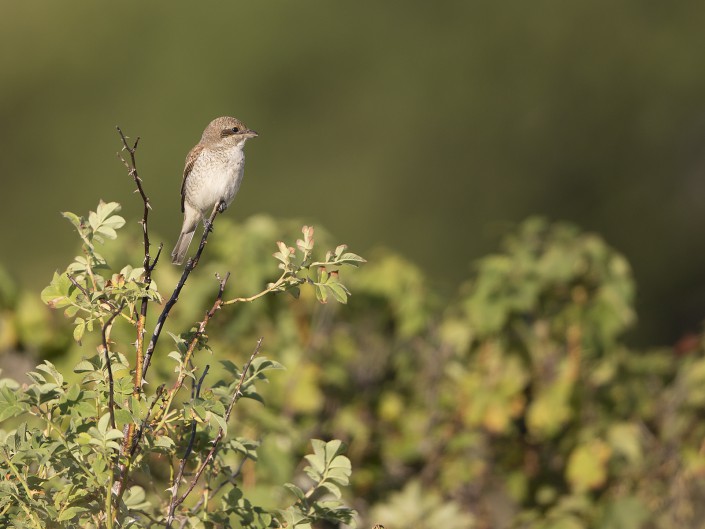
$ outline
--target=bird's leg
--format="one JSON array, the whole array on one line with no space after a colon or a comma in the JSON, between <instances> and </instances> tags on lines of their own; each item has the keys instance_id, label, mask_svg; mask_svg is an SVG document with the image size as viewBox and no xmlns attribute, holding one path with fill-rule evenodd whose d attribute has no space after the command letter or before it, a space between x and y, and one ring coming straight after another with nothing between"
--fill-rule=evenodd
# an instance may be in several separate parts
<instances>
[{"instance_id":1,"label":"bird's leg","mask_svg":"<svg viewBox=\"0 0 705 529\"><path fill-rule=\"evenodd\" d=\"M217 214L221 213L225 210L227 206L224 201L220 201L215 204L211 214L209 218L203 218L204 223L204 227L206 231L212 231L213 222Z\"/></svg>"}]
</instances>

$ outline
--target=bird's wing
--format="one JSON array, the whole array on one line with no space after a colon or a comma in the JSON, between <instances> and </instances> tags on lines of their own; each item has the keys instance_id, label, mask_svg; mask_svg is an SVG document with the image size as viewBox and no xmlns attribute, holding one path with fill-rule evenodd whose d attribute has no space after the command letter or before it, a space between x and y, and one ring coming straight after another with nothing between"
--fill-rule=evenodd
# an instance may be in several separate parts
<instances>
[{"instance_id":1,"label":"bird's wing","mask_svg":"<svg viewBox=\"0 0 705 529\"><path fill-rule=\"evenodd\" d=\"M189 152L186 158L185 165L184 169L181 190L181 211L184 212L185 190L186 182L192 170L197 159L201 152L205 148L203 144L199 143Z\"/></svg>"}]
</instances>

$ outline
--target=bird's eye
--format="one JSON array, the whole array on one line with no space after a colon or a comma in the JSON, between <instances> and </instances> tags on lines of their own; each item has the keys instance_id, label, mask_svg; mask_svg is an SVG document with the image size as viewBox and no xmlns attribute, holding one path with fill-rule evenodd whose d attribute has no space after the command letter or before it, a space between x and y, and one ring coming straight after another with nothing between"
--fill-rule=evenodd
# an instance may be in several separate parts
<instances>
[{"instance_id":1,"label":"bird's eye","mask_svg":"<svg viewBox=\"0 0 705 529\"><path fill-rule=\"evenodd\" d=\"M235 134L239 132L239 128L238 127L234 127L230 130L233 131L231 132Z\"/></svg>"}]
</instances>

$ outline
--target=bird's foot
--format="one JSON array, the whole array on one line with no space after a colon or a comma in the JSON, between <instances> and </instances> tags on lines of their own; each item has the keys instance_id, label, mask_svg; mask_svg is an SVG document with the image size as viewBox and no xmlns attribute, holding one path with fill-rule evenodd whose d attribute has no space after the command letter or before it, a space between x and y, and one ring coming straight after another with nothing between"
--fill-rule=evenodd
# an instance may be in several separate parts
<instances>
[{"instance_id":1,"label":"bird's foot","mask_svg":"<svg viewBox=\"0 0 705 529\"><path fill-rule=\"evenodd\" d=\"M224 201L220 201L217 207L218 213L222 213L226 210L228 206L227 205Z\"/></svg>"}]
</instances>

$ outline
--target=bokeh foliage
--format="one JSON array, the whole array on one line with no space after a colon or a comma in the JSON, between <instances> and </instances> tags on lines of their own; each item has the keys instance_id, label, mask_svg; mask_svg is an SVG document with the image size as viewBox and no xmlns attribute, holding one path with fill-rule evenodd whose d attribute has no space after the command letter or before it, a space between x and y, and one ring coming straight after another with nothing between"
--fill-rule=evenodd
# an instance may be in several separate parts
<instances>
[{"instance_id":1,"label":"bokeh foliage","mask_svg":"<svg viewBox=\"0 0 705 529\"><path fill-rule=\"evenodd\" d=\"M209 329L209 345L220 356L240 363L256 336L266 336L266 354L288 368L270 375L270 386L261 390L267 406L244 402L236 417L248 437L260 441L257 467L243 467L242 484L252 499L267 508L283 501L288 492L271 488L294 474L311 438L345 440L353 470L349 500L362 516L362 524L382 523L388 528L627 528L664 529L701 526L705 463L702 447L705 429L700 422L705 396L705 358L700 336L678 352L660 349L635 350L624 344L624 334L633 323L635 286L628 262L596 234L583 232L572 225L531 218L506 235L498 251L478 261L471 275L451 300L435 292L419 268L388 250L368 256L370 263L345 280L353 293L347 305L319 305L312 290L302 290L299 300L283 294L238 307L235 316L214 318ZM181 326L199 318L218 288L212 274L232 270L231 295L248 296L279 275L271 255L271 241L295 238L299 224L256 215L240 225L220 218L203 263L190 279L191 293L177 304L172 325ZM5 349L27 349L69 365L96 344L72 345L69 328L57 326L52 316L38 309L29 322L18 309L20 299L7 279L3 284ZM128 256L130 262L140 263L139 245L127 238L106 246L105 260ZM157 268L155 279L159 285L175 283L177 271L167 266ZM156 357L153 369L165 378L173 367L169 359ZM319 228L316 240L325 246L331 239ZM21 337L34 335L37 330L35 342L23 342Z\"/></svg>"}]
</instances>

